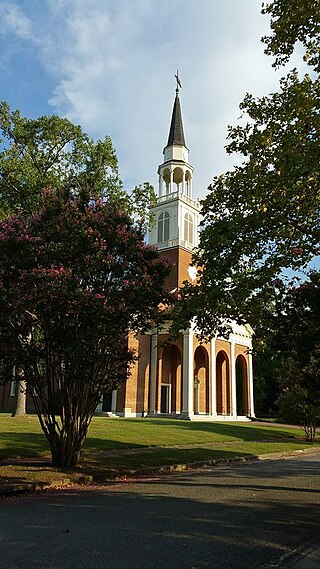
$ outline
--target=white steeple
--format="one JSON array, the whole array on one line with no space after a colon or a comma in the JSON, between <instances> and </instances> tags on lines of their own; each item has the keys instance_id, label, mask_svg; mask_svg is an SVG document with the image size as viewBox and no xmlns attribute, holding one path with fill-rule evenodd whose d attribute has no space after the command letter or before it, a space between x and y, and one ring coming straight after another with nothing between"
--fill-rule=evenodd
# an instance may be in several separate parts
<instances>
[{"instance_id":1,"label":"white steeple","mask_svg":"<svg viewBox=\"0 0 320 569\"><path fill-rule=\"evenodd\" d=\"M177 72L176 78L177 82L175 99L173 108L167 146L163 149L164 161L158 166L159 182L159 192L157 203L153 208L153 213L155 214L156 222L149 235L149 243L155 245L161 250L178 246L191 251L198 245L198 233L200 202L192 199L192 188L193 168L188 162L189 151L186 145L185 141L179 95L180 80Z\"/></svg>"}]
</instances>

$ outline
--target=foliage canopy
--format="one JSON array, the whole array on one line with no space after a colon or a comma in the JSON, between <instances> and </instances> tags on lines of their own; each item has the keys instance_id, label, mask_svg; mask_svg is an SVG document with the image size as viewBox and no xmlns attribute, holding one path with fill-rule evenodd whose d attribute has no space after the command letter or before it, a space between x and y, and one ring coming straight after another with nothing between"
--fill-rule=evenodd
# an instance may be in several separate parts
<instances>
[{"instance_id":1,"label":"foliage canopy","mask_svg":"<svg viewBox=\"0 0 320 569\"><path fill-rule=\"evenodd\" d=\"M243 161L231 171L214 178L202 208L203 218L199 249L193 259L199 270L199 281L196 286L189 285L181 292L182 298L178 313L185 323L195 316L199 329L211 336L228 319L251 323L254 328L258 325L265 310L272 306L275 290L286 271L307 270L309 261L319 254L320 230L320 181L319 170L320 84L317 72L319 68L319 32L320 18L319 1L305 0L294 5L288 0L276 0L264 6L263 11L271 16L272 37L264 38L267 53L275 56L275 66L287 62L298 39L303 43L305 59L313 68L301 78L295 69L281 80L279 92L259 98L247 94L240 106L247 123L229 128L227 152L242 155Z\"/></svg>"},{"instance_id":2,"label":"foliage canopy","mask_svg":"<svg viewBox=\"0 0 320 569\"><path fill-rule=\"evenodd\" d=\"M169 270L165 260L160 260L157 250L144 244L143 233L133 222L130 215L115 204L100 199L85 201L81 197L65 200L52 191L46 191L42 206L38 212L28 217L15 215L0 223L0 355L3 363L2 376L11 378L13 365L23 370L43 429L51 447L53 463L62 466L73 466L77 461L92 416L103 392L109 391L127 378L129 368L135 357L128 345L129 332L143 332L160 314L157 306L164 300L164 282Z\"/></svg>"},{"instance_id":3,"label":"foliage canopy","mask_svg":"<svg viewBox=\"0 0 320 569\"><path fill-rule=\"evenodd\" d=\"M77 125L72 124L68 119L57 116L44 116L34 119L23 117L18 110L12 111L6 102L1 102L0 107L0 191L1 217L4 218L11 213L23 211L26 216L41 207L42 189L52 187L59 194L66 198L78 195L102 198L115 201L119 207L125 209L138 219L145 231L148 225L150 206L155 200L153 188L147 183L138 186L130 193L124 191L118 173L117 157L109 136L95 142Z\"/></svg>"},{"instance_id":4,"label":"foliage canopy","mask_svg":"<svg viewBox=\"0 0 320 569\"><path fill-rule=\"evenodd\" d=\"M102 395L127 379L130 367L136 356L128 347L128 333L141 332L160 316L158 305L166 299L164 283L169 267L154 249L144 245L144 234L150 221L149 210L154 198L153 188L147 183L137 186L130 194L124 191L118 175L117 159L110 137L94 142L76 125L58 116L46 116L35 119L23 118L18 110L12 111L7 103L1 102L0 107L0 188L1 221L0 228L0 355L2 362L2 379L12 379L13 367L33 398L42 428L50 444L53 463L62 466L73 466L77 462L92 416Z\"/></svg>"},{"instance_id":5,"label":"foliage canopy","mask_svg":"<svg viewBox=\"0 0 320 569\"><path fill-rule=\"evenodd\" d=\"M275 353L278 353L279 363L279 376L282 389L279 401L280 413L284 419L297 421L306 432L307 440L313 441L318 423L320 419L320 282L320 272L313 272L303 284L293 287L288 291L279 308L278 316L274 321L274 335L273 340Z\"/></svg>"}]
</instances>

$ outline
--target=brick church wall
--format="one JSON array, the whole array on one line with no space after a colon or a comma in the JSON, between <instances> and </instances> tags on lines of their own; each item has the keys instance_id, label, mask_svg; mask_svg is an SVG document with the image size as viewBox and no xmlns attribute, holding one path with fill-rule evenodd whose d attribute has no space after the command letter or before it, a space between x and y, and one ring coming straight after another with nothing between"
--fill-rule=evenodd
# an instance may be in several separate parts
<instances>
[{"instance_id":1,"label":"brick church wall","mask_svg":"<svg viewBox=\"0 0 320 569\"><path fill-rule=\"evenodd\" d=\"M179 287L181 287L183 282L183 281L188 280L187 281L191 282L191 280L189 275L188 270L190 266L192 258L192 254L188 251L182 248L179 248L178 260L179 262L178 279Z\"/></svg>"},{"instance_id":2,"label":"brick church wall","mask_svg":"<svg viewBox=\"0 0 320 569\"><path fill-rule=\"evenodd\" d=\"M188 269L191 263L192 255L190 252L180 247L176 247L171 249L167 249L163 251L160 251L160 256L164 256L170 260L172 268L170 275L167 279L166 284L169 290L172 290L182 286L183 281L187 280L187 281L191 282L190 275L189 277Z\"/></svg>"},{"instance_id":3,"label":"brick church wall","mask_svg":"<svg viewBox=\"0 0 320 569\"><path fill-rule=\"evenodd\" d=\"M129 377L126 383L125 388L124 408L126 413L146 413L148 409L148 397L150 346L150 335L139 335L129 334L129 347L135 350L138 356L138 359L133 366Z\"/></svg>"},{"instance_id":4,"label":"brick church wall","mask_svg":"<svg viewBox=\"0 0 320 569\"><path fill-rule=\"evenodd\" d=\"M0 385L0 412L12 413L16 406L16 397L10 395L11 389L11 382L8 382L4 385ZM35 413L32 397L29 395L27 395L27 403L26 405L28 413Z\"/></svg>"}]
</instances>

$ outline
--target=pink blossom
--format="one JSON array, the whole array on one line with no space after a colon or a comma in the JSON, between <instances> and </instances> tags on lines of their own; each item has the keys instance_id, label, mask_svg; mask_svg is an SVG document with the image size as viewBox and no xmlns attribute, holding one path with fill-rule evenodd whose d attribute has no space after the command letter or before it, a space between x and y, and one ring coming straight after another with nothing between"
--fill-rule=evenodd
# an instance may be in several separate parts
<instances>
[{"instance_id":1,"label":"pink blossom","mask_svg":"<svg viewBox=\"0 0 320 569\"><path fill-rule=\"evenodd\" d=\"M102 295L98 293L95 293L94 296L96 299L101 300L105 300L105 297Z\"/></svg>"}]
</instances>

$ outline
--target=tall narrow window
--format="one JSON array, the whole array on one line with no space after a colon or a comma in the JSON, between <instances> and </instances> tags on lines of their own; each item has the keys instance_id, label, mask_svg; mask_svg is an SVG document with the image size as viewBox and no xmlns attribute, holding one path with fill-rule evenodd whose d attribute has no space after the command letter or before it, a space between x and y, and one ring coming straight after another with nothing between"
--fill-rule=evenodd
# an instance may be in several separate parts
<instances>
[{"instance_id":1,"label":"tall narrow window","mask_svg":"<svg viewBox=\"0 0 320 569\"><path fill-rule=\"evenodd\" d=\"M12 380L10 386L10 395L11 397L15 397L17 392L17 382L16 380Z\"/></svg>"},{"instance_id":2,"label":"tall narrow window","mask_svg":"<svg viewBox=\"0 0 320 569\"><path fill-rule=\"evenodd\" d=\"M190 213L186 213L184 217L184 239L191 244L195 243L194 242L194 222L193 217Z\"/></svg>"},{"instance_id":3,"label":"tall narrow window","mask_svg":"<svg viewBox=\"0 0 320 569\"><path fill-rule=\"evenodd\" d=\"M170 215L168 211L167 211L160 213L158 220L158 241L159 243L170 240L169 239L170 221Z\"/></svg>"},{"instance_id":4,"label":"tall narrow window","mask_svg":"<svg viewBox=\"0 0 320 569\"><path fill-rule=\"evenodd\" d=\"M10 395L11 397L15 397L17 392L17 382L15 378L16 376L16 366L13 366L13 369L12 374L13 378L10 385Z\"/></svg>"}]
</instances>

